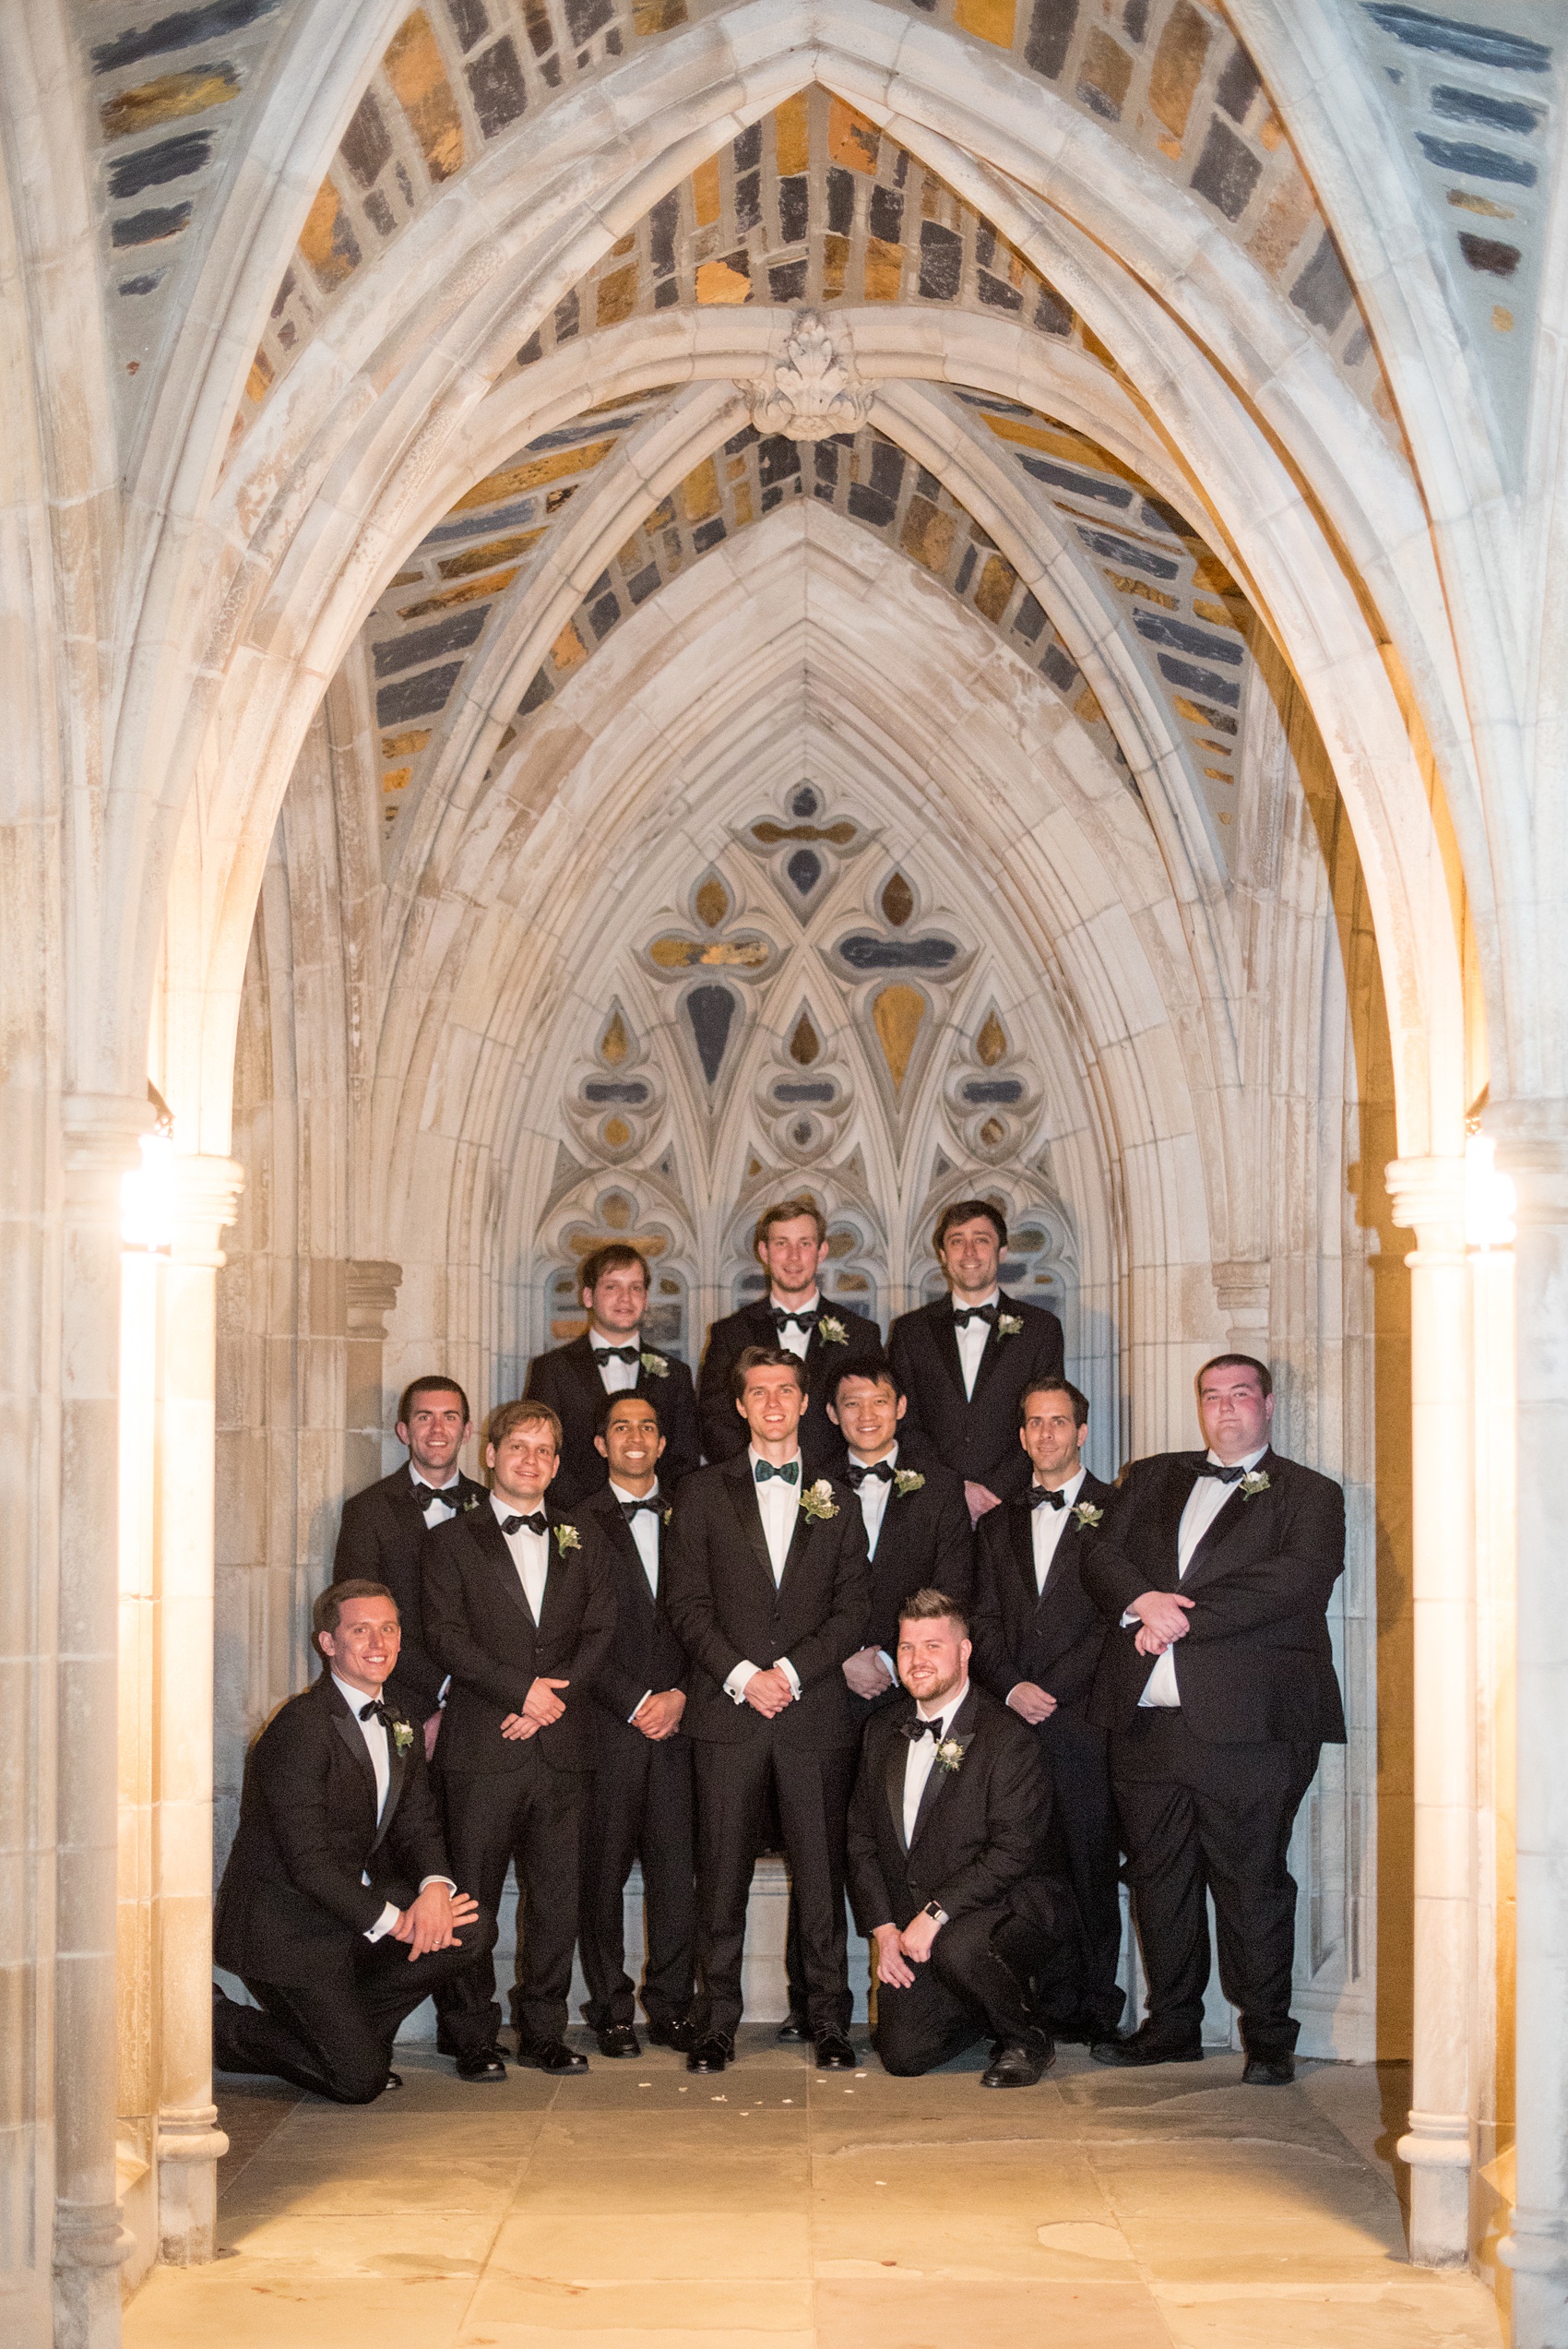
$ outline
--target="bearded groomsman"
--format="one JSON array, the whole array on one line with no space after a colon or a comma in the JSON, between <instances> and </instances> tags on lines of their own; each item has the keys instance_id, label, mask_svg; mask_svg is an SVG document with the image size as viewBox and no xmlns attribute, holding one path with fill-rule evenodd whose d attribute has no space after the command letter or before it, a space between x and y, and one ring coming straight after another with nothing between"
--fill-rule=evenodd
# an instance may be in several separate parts
<instances>
[{"instance_id":1,"label":"bearded groomsman","mask_svg":"<svg viewBox=\"0 0 1568 2349\"><path fill-rule=\"evenodd\" d=\"M616 1635L593 1692L598 1749L584 1852L580 1944L589 1998L585 2011L602 2054L615 2058L641 2054L635 2024L636 1991L625 1967L624 1894L634 1861L641 1863L647 1951L640 1991L651 2042L686 2051L693 1989L695 1911L692 1746L683 1728L689 1666L668 1620L666 1581L671 1510L660 1485L665 1444L653 1400L627 1392L606 1400L597 1440L610 1481L580 1507L579 1517L603 1532L615 1598Z\"/></svg>"},{"instance_id":2,"label":"bearded groomsman","mask_svg":"<svg viewBox=\"0 0 1568 2349\"><path fill-rule=\"evenodd\" d=\"M425 1533L469 1504L485 1497L485 1486L458 1470L458 1452L471 1436L469 1403L461 1387L441 1375L418 1377L405 1389L398 1404L395 1433L410 1454L406 1464L344 1502L335 1553L334 1580L367 1579L386 1585L395 1599L402 1626L398 1676L400 1690L417 1700L426 1726L427 1752L433 1747L445 1676L424 1647L420 1563Z\"/></svg>"},{"instance_id":3,"label":"bearded groomsman","mask_svg":"<svg viewBox=\"0 0 1568 2349\"><path fill-rule=\"evenodd\" d=\"M1093 2045L1097 2061L1124 2065L1200 2060L1203 2004L1211 1961L1205 1890L1215 1902L1221 1988L1240 2014L1248 2083L1277 2086L1292 2079L1298 2024L1290 2011L1296 1888L1287 1865L1293 1818L1316 1771L1322 1743L1344 1743L1346 1729L1325 1615L1344 1563L1344 1503L1338 1484L1273 1451L1268 1439L1274 1407L1270 1370L1251 1356L1223 1353L1205 1365L1197 1378L1198 1414L1207 1450L1155 1456L1133 1466L1082 1559L1083 1582L1110 1624L1088 1717L1110 1733L1110 1760L1148 1985L1146 2019L1131 2036Z\"/></svg>"},{"instance_id":4,"label":"bearded groomsman","mask_svg":"<svg viewBox=\"0 0 1568 2349\"><path fill-rule=\"evenodd\" d=\"M805 1402L804 1367L796 1353L775 1347L743 1350L733 1370L732 1406L749 1439L737 1457L689 1478L675 1506L669 1616L693 1665L684 1726L694 1742L697 1802L698 1988L689 2069L719 2072L731 2058L742 2009L742 1965L748 1897L771 1788L776 1797L800 1928L810 2024L820 2069L853 2069L844 1891L844 1832L857 1741L842 1665L861 1641L867 1614L868 1572L862 1520L826 1481L812 1482L804 1470L799 1434Z\"/></svg>"},{"instance_id":5,"label":"bearded groomsman","mask_svg":"<svg viewBox=\"0 0 1568 2349\"><path fill-rule=\"evenodd\" d=\"M519 1890L517 1973L512 2001L518 2060L557 2076L581 2073L588 2062L564 2042L578 1916L580 1842L596 1745L592 1693L616 1631L614 1597L600 1531L544 1505L559 1456L560 1423L544 1404L517 1401L493 1413L485 1451L493 1490L427 1537L423 1566L427 1644L452 1681L437 1752L454 1869L487 1912L497 1911L509 1863L515 1865ZM482 2021L487 2061L501 2063L493 1964L487 1955L451 1985L441 2023L451 2044L471 2050Z\"/></svg>"},{"instance_id":6,"label":"bearded groomsman","mask_svg":"<svg viewBox=\"0 0 1568 2349\"><path fill-rule=\"evenodd\" d=\"M607 1396L630 1391L655 1401L665 1448L659 1473L668 1494L701 1461L701 1442L692 1374L683 1361L648 1343L642 1333L651 1286L650 1266L636 1247L614 1242L590 1254L581 1268L581 1300L589 1316L589 1329L571 1343L535 1357L529 1367L525 1394L552 1407L563 1425L561 1464L552 1493L553 1506L566 1510L605 1485L607 1465L596 1441Z\"/></svg>"},{"instance_id":7,"label":"bearded groomsman","mask_svg":"<svg viewBox=\"0 0 1568 2349\"><path fill-rule=\"evenodd\" d=\"M1028 1486L980 1520L974 1628L974 1675L1034 1731L1053 1797L1053 1826L1075 1896L1085 1938L1073 2012L1051 2017L1055 2038L1099 2043L1112 2035L1125 2000L1117 1978L1121 1937L1118 1829L1111 1799L1106 1731L1087 1720L1088 1701L1106 1634L1105 1620L1084 1589L1083 1569L1114 1492L1085 1469L1082 1455L1088 1429L1088 1399L1065 1380L1032 1384L1020 1399L1020 1445L1033 1470Z\"/></svg>"},{"instance_id":8,"label":"bearded groomsman","mask_svg":"<svg viewBox=\"0 0 1568 2349\"><path fill-rule=\"evenodd\" d=\"M754 1227L754 1246L769 1283L765 1297L712 1324L697 1385L704 1449L710 1463L732 1460L747 1448L746 1425L736 1413L732 1378L737 1359L744 1349L785 1350L802 1360L807 1401L799 1430L807 1482L833 1470L841 1458L841 1443L825 1411L828 1390L838 1371L849 1361L882 1355L882 1341L876 1323L840 1306L828 1311L817 1287L818 1271L827 1256L827 1222L814 1200L803 1195L766 1207Z\"/></svg>"},{"instance_id":9,"label":"bearded groomsman","mask_svg":"<svg viewBox=\"0 0 1568 2349\"><path fill-rule=\"evenodd\" d=\"M1029 1381L1062 1376L1063 1359L1063 1326L1053 1313L1004 1294L997 1282L1008 1229L1000 1210L985 1199L968 1199L947 1207L937 1222L932 1243L951 1294L898 1318L890 1332L889 1355L909 1399L909 1433L924 1440L949 1469L963 1479L972 1521L1028 1485L1030 1467L1017 1442L1019 1400Z\"/></svg>"}]
</instances>

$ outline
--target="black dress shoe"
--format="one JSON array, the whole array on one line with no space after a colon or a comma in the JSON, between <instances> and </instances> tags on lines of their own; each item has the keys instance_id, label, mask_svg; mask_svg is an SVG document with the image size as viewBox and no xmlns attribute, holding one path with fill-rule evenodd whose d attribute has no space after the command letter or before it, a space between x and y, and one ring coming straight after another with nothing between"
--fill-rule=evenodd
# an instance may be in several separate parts
<instances>
[{"instance_id":1,"label":"black dress shoe","mask_svg":"<svg viewBox=\"0 0 1568 2349\"><path fill-rule=\"evenodd\" d=\"M647 2021L645 2026L645 2034L650 2045L669 2047L682 2053L689 2052L695 2039L695 2029L689 2018L683 2017L670 2021Z\"/></svg>"},{"instance_id":2,"label":"black dress shoe","mask_svg":"<svg viewBox=\"0 0 1568 2349\"><path fill-rule=\"evenodd\" d=\"M703 2074L719 2074L733 2058L733 2043L722 2033L711 2033L694 2043L687 2053L686 2067L689 2072Z\"/></svg>"},{"instance_id":3,"label":"black dress shoe","mask_svg":"<svg viewBox=\"0 0 1568 2349\"><path fill-rule=\"evenodd\" d=\"M586 2073L589 2069L587 2057L560 2040L519 2040L517 2060L520 2065L529 2065L551 2075L566 2076Z\"/></svg>"},{"instance_id":4,"label":"black dress shoe","mask_svg":"<svg viewBox=\"0 0 1568 2349\"><path fill-rule=\"evenodd\" d=\"M401 2090L404 2085L402 2075L395 2070L389 2070L385 2081L383 2093Z\"/></svg>"},{"instance_id":5,"label":"black dress shoe","mask_svg":"<svg viewBox=\"0 0 1568 2349\"><path fill-rule=\"evenodd\" d=\"M499 2047L493 2045L459 2052L456 2057L456 2070L457 2078L469 2082L501 2082L506 2079L506 2065Z\"/></svg>"},{"instance_id":6,"label":"black dress shoe","mask_svg":"<svg viewBox=\"0 0 1568 2349\"><path fill-rule=\"evenodd\" d=\"M1149 2036L1145 2025L1130 2035L1095 2041L1090 2047L1091 2059L1104 2065L1126 2068L1156 2066L1170 2063L1196 2063L1204 2059L1201 2042L1178 2043Z\"/></svg>"},{"instance_id":7,"label":"black dress shoe","mask_svg":"<svg viewBox=\"0 0 1568 2349\"><path fill-rule=\"evenodd\" d=\"M1271 2057L1248 2057L1242 2074L1243 2084L1276 2086L1289 2084L1295 2078L1294 2056L1286 2054Z\"/></svg>"},{"instance_id":8,"label":"black dress shoe","mask_svg":"<svg viewBox=\"0 0 1568 2349\"><path fill-rule=\"evenodd\" d=\"M641 2056L642 2048L636 2031L631 2024L611 2023L596 2033L598 2046L603 2056L610 2058L635 2057Z\"/></svg>"},{"instance_id":9,"label":"black dress shoe","mask_svg":"<svg viewBox=\"0 0 1568 2349\"><path fill-rule=\"evenodd\" d=\"M815 2063L817 2068L826 2070L855 2070L859 2061L854 2047L848 2038L837 2033L824 2033L815 2041Z\"/></svg>"},{"instance_id":10,"label":"black dress shoe","mask_svg":"<svg viewBox=\"0 0 1568 2349\"><path fill-rule=\"evenodd\" d=\"M1029 2087L1037 2084L1054 2060L1054 2047L1048 2038L1041 2044L1006 2043L993 2048L990 2064L980 2077L980 2086L990 2089Z\"/></svg>"},{"instance_id":11,"label":"black dress shoe","mask_svg":"<svg viewBox=\"0 0 1568 2349\"><path fill-rule=\"evenodd\" d=\"M777 2035L778 2042L788 2044L805 2044L811 2041L812 2033L808 2019L804 2014L791 2011L778 2028Z\"/></svg>"},{"instance_id":12,"label":"black dress shoe","mask_svg":"<svg viewBox=\"0 0 1568 2349\"><path fill-rule=\"evenodd\" d=\"M1055 2043L1069 2045L1083 2045L1088 2046L1115 2042L1118 2036L1115 2023L1100 2017L1080 2012L1063 2019L1048 2016L1039 2017L1039 2025Z\"/></svg>"}]
</instances>

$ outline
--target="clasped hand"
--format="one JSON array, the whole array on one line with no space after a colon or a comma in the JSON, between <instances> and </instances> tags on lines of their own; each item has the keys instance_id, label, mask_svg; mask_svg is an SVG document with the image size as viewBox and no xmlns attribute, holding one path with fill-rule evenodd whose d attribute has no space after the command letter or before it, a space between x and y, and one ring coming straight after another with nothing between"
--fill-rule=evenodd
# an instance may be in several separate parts
<instances>
[{"instance_id":1,"label":"clasped hand","mask_svg":"<svg viewBox=\"0 0 1568 2349\"><path fill-rule=\"evenodd\" d=\"M912 1987L915 1978L910 1964L923 1964L929 1958L931 1949L940 1928L935 1919L921 1910L902 1931L890 1922L873 1928L877 1949L877 1973L879 1981L898 1987Z\"/></svg>"},{"instance_id":2,"label":"clasped hand","mask_svg":"<svg viewBox=\"0 0 1568 2349\"><path fill-rule=\"evenodd\" d=\"M555 1692L569 1687L569 1679L542 1677L533 1680L520 1712L508 1713L501 1723L501 1735L510 1740L524 1740L535 1735L540 1728L552 1723L563 1716L565 1709L564 1701Z\"/></svg>"},{"instance_id":3,"label":"clasped hand","mask_svg":"<svg viewBox=\"0 0 1568 2349\"><path fill-rule=\"evenodd\" d=\"M789 1678L778 1666L758 1671L747 1682L744 1691L744 1700L766 1719L773 1719L793 1700L794 1692Z\"/></svg>"},{"instance_id":4,"label":"clasped hand","mask_svg":"<svg viewBox=\"0 0 1568 2349\"><path fill-rule=\"evenodd\" d=\"M881 1653L874 1646L867 1646L848 1658L841 1668L846 1681L853 1694L865 1699L874 1699L895 1685Z\"/></svg>"},{"instance_id":5,"label":"clasped hand","mask_svg":"<svg viewBox=\"0 0 1568 2349\"><path fill-rule=\"evenodd\" d=\"M651 1742L662 1742L674 1735L679 1727L685 1705L685 1693L677 1689L648 1693L631 1717L631 1724Z\"/></svg>"},{"instance_id":6,"label":"clasped hand","mask_svg":"<svg viewBox=\"0 0 1568 2349\"><path fill-rule=\"evenodd\" d=\"M1195 1602L1178 1593L1149 1592L1132 1601L1127 1612L1140 1618L1140 1628L1134 1638L1134 1650L1143 1656L1158 1657L1189 1631L1188 1616Z\"/></svg>"},{"instance_id":7,"label":"clasped hand","mask_svg":"<svg viewBox=\"0 0 1568 2349\"><path fill-rule=\"evenodd\" d=\"M428 1953L457 1944L461 1929L473 1924L478 1917L478 1902L470 1896L451 1892L445 1882L434 1881L424 1887L390 1929L390 1938L409 1946L410 1962Z\"/></svg>"}]
</instances>

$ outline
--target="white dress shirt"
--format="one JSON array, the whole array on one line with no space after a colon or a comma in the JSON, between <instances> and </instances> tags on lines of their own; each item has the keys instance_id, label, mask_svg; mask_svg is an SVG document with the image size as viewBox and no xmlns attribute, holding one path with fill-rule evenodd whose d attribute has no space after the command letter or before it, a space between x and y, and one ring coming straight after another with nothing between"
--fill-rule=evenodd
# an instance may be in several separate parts
<instances>
[{"instance_id":1,"label":"white dress shirt","mask_svg":"<svg viewBox=\"0 0 1568 2349\"><path fill-rule=\"evenodd\" d=\"M658 1601L659 1567L659 1516L642 1508L628 1521L653 1601ZM639 1498L610 1478L608 1490L618 1504L629 1504ZM652 1690L644 1691L628 1721L633 1721ZM658 1501L660 1497L657 1480L647 1495L640 1497Z\"/></svg>"},{"instance_id":2,"label":"white dress shirt","mask_svg":"<svg viewBox=\"0 0 1568 2349\"><path fill-rule=\"evenodd\" d=\"M747 1458L776 1588L780 1584L794 1531L803 1484L803 1463L798 1451L796 1455L797 1478L793 1484L775 1475L757 1485L754 1475L760 1456L749 1446ZM736 1704L743 1703L745 1688L760 1668L743 1658L731 1671L722 1685ZM777 1666L790 1680L794 1697L798 1699L802 1687L794 1667L787 1658L779 1658Z\"/></svg>"},{"instance_id":3,"label":"white dress shirt","mask_svg":"<svg viewBox=\"0 0 1568 2349\"><path fill-rule=\"evenodd\" d=\"M1184 1579L1196 1548L1219 1512L1236 1492L1236 1484L1199 1475L1184 1506L1179 1527L1178 1559L1179 1579ZM1181 1701L1177 1680L1174 1643L1158 1657L1139 1700L1140 1709L1180 1709ZM1265 1443L1239 1463L1245 1473L1254 1468L1269 1447ZM1224 1465L1210 1449L1206 1459L1215 1465Z\"/></svg>"},{"instance_id":4,"label":"white dress shirt","mask_svg":"<svg viewBox=\"0 0 1568 2349\"><path fill-rule=\"evenodd\" d=\"M525 1526L504 1536L537 1627L540 1620L549 1565L549 1534L539 1534ZM493 1492L490 1501L498 1524L510 1516L526 1514Z\"/></svg>"},{"instance_id":5,"label":"white dress shirt","mask_svg":"<svg viewBox=\"0 0 1568 2349\"><path fill-rule=\"evenodd\" d=\"M889 1501L894 1492L894 1483L878 1475L868 1475L861 1485L858 1496L865 1531L869 1556L873 1558ZM897 1443L877 1465L897 1471L898 1448ZM850 1448L848 1458L856 1465L866 1465L861 1457Z\"/></svg>"},{"instance_id":6,"label":"white dress shirt","mask_svg":"<svg viewBox=\"0 0 1568 2349\"><path fill-rule=\"evenodd\" d=\"M627 1344L636 1347L640 1357L640 1333L635 1332L624 1338L604 1336L593 1330L590 1333L590 1343L600 1379L607 1394L624 1392L636 1388L640 1369L640 1359L629 1363L608 1358L611 1349Z\"/></svg>"},{"instance_id":7,"label":"white dress shirt","mask_svg":"<svg viewBox=\"0 0 1568 2349\"><path fill-rule=\"evenodd\" d=\"M1035 1582L1038 1596L1042 1594L1059 1542L1069 1522L1069 1516L1084 1483L1087 1471L1081 1467L1061 1489L1064 1504L1059 1510L1045 1503L1032 1508L1030 1526Z\"/></svg>"},{"instance_id":8,"label":"white dress shirt","mask_svg":"<svg viewBox=\"0 0 1568 2349\"><path fill-rule=\"evenodd\" d=\"M459 1503L460 1473L456 1468L440 1487L434 1487L410 1461L408 1465L410 1484L424 1488L414 1496L421 1503L427 1528L433 1528L447 1521L457 1513ZM423 1496L433 1491L444 1496L449 1493L452 1498L425 1499Z\"/></svg>"},{"instance_id":9,"label":"white dress shirt","mask_svg":"<svg viewBox=\"0 0 1568 2349\"><path fill-rule=\"evenodd\" d=\"M955 1330L955 1335L964 1377L966 1399L971 1399L981 1358L993 1326L980 1320L971 1320L967 1324ZM998 1287L983 1299L966 1301L962 1308L956 1297L953 1301L955 1310L994 1306L1001 1310L1001 1294Z\"/></svg>"},{"instance_id":10,"label":"white dress shirt","mask_svg":"<svg viewBox=\"0 0 1568 2349\"><path fill-rule=\"evenodd\" d=\"M932 1771L936 1765L936 1745L948 1735L954 1719L968 1697L969 1685L967 1677L934 1716L917 1703L917 1716L922 1721L936 1719L941 1724L937 1740L926 1735L909 1741L906 1763L903 1805L903 1823L906 1846L912 1841L921 1804Z\"/></svg>"},{"instance_id":11,"label":"white dress shirt","mask_svg":"<svg viewBox=\"0 0 1568 2349\"><path fill-rule=\"evenodd\" d=\"M390 1757L388 1731L378 1717L361 1718L361 1708L378 1700L353 1687L334 1673L331 1677L364 1740L374 1773L376 1795L376 1822L380 1825L390 1787ZM365 1931L364 1938L374 1943L378 1941L398 1923L400 1913L396 1904L388 1902L374 1926ZM426 1876L422 1881L420 1889L434 1881L445 1882L455 1892L456 1887L450 1878ZM362 1881L368 1886L371 1880L368 1872L362 1871Z\"/></svg>"},{"instance_id":12,"label":"white dress shirt","mask_svg":"<svg viewBox=\"0 0 1568 2349\"><path fill-rule=\"evenodd\" d=\"M790 1321L777 1334L777 1343L803 1361L808 1352L812 1331ZM787 1312L821 1312L822 1302L819 1291L814 1286L809 1296L803 1299L786 1301L769 1292L768 1302L770 1309L781 1309Z\"/></svg>"}]
</instances>

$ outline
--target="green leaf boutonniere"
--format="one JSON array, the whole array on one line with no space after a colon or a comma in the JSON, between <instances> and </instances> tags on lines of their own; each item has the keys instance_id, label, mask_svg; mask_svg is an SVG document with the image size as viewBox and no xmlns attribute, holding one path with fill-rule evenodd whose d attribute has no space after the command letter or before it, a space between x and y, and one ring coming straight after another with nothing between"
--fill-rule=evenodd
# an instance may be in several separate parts
<instances>
[{"instance_id":1,"label":"green leaf boutonniere","mask_svg":"<svg viewBox=\"0 0 1568 2349\"><path fill-rule=\"evenodd\" d=\"M996 1326L999 1337L1004 1339L1015 1337L1022 1333L1025 1326L1022 1318L1016 1315L1004 1313L999 1315Z\"/></svg>"},{"instance_id":2,"label":"green leaf boutonniere","mask_svg":"<svg viewBox=\"0 0 1568 2349\"><path fill-rule=\"evenodd\" d=\"M555 1526L554 1531L558 1549L562 1554L577 1551L581 1548L580 1533L575 1526L569 1523L562 1523Z\"/></svg>"},{"instance_id":3,"label":"green leaf boutonniere","mask_svg":"<svg viewBox=\"0 0 1568 2349\"><path fill-rule=\"evenodd\" d=\"M662 1510L661 1515L661 1522L667 1529L671 1522L673 1513L672 1505L666 1505Z\"/></svg>"},{"instance_id":4,"label":"green leaf boutonniere","mask_svg":"<svg viewBox=\"0 0 1568 2349\"><path fill-rule=\"evenodd\" d=\"M1099 1525L1103 1516L1103 1510L1099 1507L1087 1502L1081 1502L1073 1508L1071 1514L1075 1523L1083 1530L1089 1530Z\"/></svg>"},{"instance_id":5,"label":"green leaf boutonniere","mask_svg":"<svg viewBox=\"0 0 1568 2349\"><path fill-rule=\"evenodd\" d=\"M897 1497L903 1499L923 1489L926 1481L922 1473L911 1470L898 1469L895 1471L894 1485Z\"/></svg>"},{"instance_id":6,"label":"green leaf boutonniere","mask_svg":"<svg viewBox=\"0 0 1568 2349\"><path fill-rule=\"evenodd\" d=\"M399 1720L391 1724L392 1736L397 1753L400 1758L410 1749L413 1742L413 1729L409 1723Z\"/></svg>"},{"instance_id":7,"label":"green leaf boutonniere","mask_svg":"<svg viewBox=\"0 0 1568 2349\"><path fill-rule=\"evenodd\" d=\"M837 1505L833 1501L831 1484L826 1479L819 1479L803 1491L799 1506L801 1513L811 1523L830 1520L839 1514Z\"/></svg>"},{"instance_id":8,"label":"green leaf boutonniere","mask_svg":"<svg viewBox=\"0 0 1568 2349\"><path fill-rule=\"evenodd\" d=\"M641 1369L648 1376L666 1379L670 1374L670 1365L667 1358L653 1350L644 1350L639 1357Z\"/></svg>"},{"instance_id":9,"label":"green leaf boutonniere","mask_svg":"<svg viewBox=\"0 0 1568 2349\"><path fill-rule=\"evenodd\" d=\"M1270 1479L1267 1473L1259 1469L1253 1469L1241 1479L1239 1490L1244 1502L1270 1489Z\"/></svg>"},{"instance_id":10,"label":"green leaf boutonniere","mask_svg":"<svg viewBox=\"0 0 1568 2349\"><path fill-rule=\"evenodd\" d=\"M461 1505L464 1513L471 1512L481 1506L481 1501L483 1496L479 1495L469 1494L463 1498Z\"/></svg>"},{"instance_id":11,"label":"green leaf boutonniere","mask_svg":"<svg viewBox=\"0 0 1568 2349\"><path fill-rule=\"evenodd\" d=\"M936 1748L936 1760L945 1772L956 1773L962 1766L965 1753L963 1742L948 1736L938 1743Z\"/></svg>"},{"instance_id":12,"label":"green leaf boutonniere","mask_svg":"<svg viewBox=\"0 0 1568 2349\"><path fill-rule=\"evenodd\" d=\"M819 1334L825 1343L842 1345L848 1343L848 1335L843 1322L833 1316L819 1316L816 1326Z\"/></svg>"}]
</instances>

